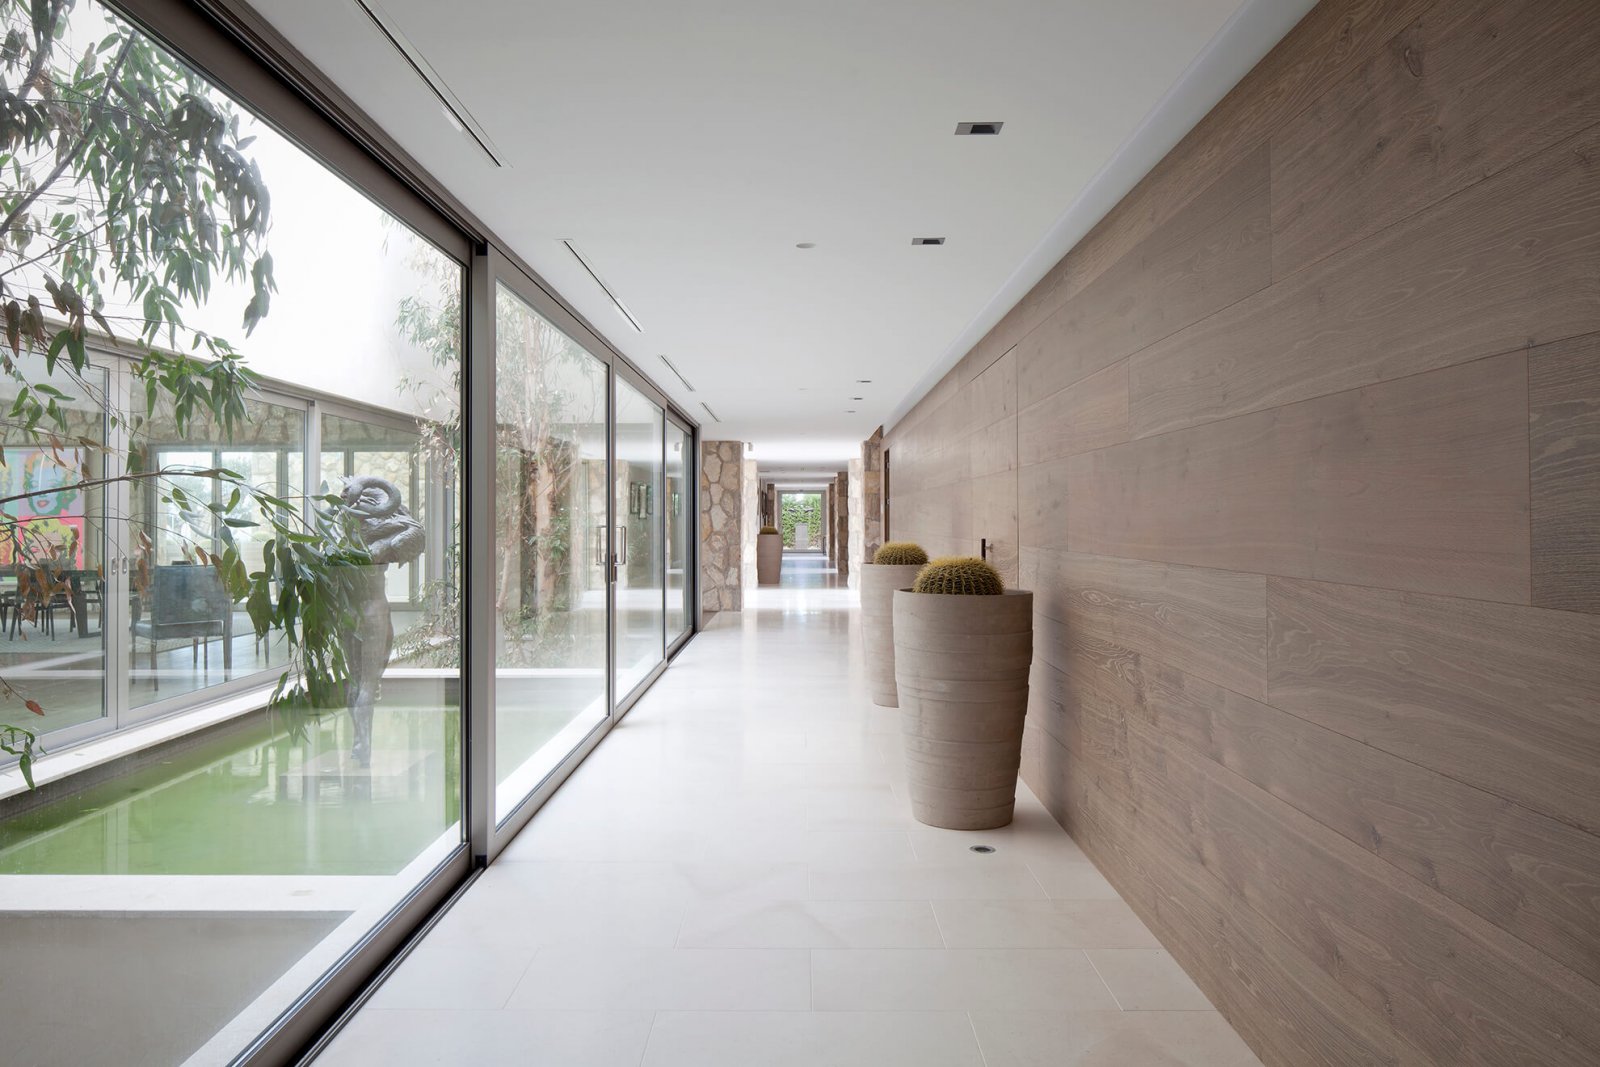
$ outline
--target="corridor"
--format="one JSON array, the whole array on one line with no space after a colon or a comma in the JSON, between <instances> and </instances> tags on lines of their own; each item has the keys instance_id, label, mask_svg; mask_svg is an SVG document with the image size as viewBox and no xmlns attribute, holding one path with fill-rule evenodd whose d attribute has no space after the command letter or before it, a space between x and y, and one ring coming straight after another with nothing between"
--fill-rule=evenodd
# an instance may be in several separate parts
<instances>
[{"instance_id":1,"label":"corridor","mask_svg":"<svg viewBox=\"0 0 1600 1067\"><path fill-rule=\"evenodd\" d=\"M1002 830L966 834L915 824L904 801L895 712L869 703L861 660L856 597L818 555L788 559L781 587L747 592L746 611L717 617L383 986L318 1061L324 1064L550 1064L562 1067L834 1067L1154 1067L1243 1067L1259 1062L1026 789L1020 790L1016 822Z\"/></svg>"}]
</instances>

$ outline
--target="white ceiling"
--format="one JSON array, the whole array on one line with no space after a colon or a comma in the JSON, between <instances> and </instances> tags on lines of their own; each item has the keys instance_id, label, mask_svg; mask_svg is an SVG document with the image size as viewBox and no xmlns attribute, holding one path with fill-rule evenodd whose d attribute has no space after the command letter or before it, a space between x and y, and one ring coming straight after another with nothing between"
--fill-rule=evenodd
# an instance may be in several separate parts
<instances>
[{"instance_id":1,"label":"white ceiling","mask_svg":"<svg viewBox=\"0 0 1600 1067\"><path fill-rule=\"evenodd\" d=\"M930 0L611 0L604 2L382 0L382 8L484 128L507 166L499 169L444 115L443 109L354 0L258 0L257 9L702 425L705 437L750 440L763 467L835 469L877 425L892 420L947 368L1287 30L1312 3L1308 0ZM565 249L571 238L644 327L636 333ZM954 137L958 121L1004 121L998 137ZM691 395L659 361L665 353L698 389ZM945 236L944 247L912 247L916 236ZM703 399L724 421L713 424L699 405Z\"/></svg>"}]
</instances>

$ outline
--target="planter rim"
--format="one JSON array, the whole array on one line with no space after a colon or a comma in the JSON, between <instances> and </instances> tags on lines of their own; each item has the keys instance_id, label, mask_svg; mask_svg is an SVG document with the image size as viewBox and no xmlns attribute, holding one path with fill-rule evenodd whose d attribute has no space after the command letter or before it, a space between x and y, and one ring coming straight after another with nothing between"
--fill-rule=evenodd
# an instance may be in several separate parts
<instances>
[{"instance_id":1,"label":"planter rim","mask_svg":"<svg viewBox=\"0 0 1600 1067\"><path fill-rule=\"evenodd\" d=\"M996 596L1006 597L1013 596L1032 596L1033 590L1005 589L999 594L958 594L932 593L918 594L913 588L902 588L894 591L898 593L906 593L923 596L936 597L960 597L964 599L983 600Z\"/></svg>"}]
</instances>

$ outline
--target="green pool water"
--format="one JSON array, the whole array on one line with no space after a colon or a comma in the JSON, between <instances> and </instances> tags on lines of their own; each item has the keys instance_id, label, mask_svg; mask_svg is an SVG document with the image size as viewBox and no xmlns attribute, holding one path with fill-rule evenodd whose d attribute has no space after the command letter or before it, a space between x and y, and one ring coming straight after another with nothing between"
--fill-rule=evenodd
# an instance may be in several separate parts
<instances>
[{"instance_id":1,"label":"green pool water","mask_svg":"<svg viewBox=\"0 0 1600 1067\"><path fill-rule=\"evenodd\" d=\"M266 712L251 714L224 731L114 779L55 797L39 807L0 819L0 874L387 875L397 873L460 820L460 713L453 708L384 705L374 712L372 768L363 770L348 760L351 726L347 712L327 713L298 739ZM579 712L557 684L547 704L501 714L496 728L512 750L531 755Z\"/></svg>"}]
</instances>

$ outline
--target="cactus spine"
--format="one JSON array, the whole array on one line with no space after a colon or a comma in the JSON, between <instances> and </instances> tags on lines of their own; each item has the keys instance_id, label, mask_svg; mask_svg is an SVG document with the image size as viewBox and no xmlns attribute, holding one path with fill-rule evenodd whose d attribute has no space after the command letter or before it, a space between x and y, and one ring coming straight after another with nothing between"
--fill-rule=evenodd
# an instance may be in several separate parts
<instances>
[{"instance_id":1,"label":"cactus spine","mask_svg":"<svg viewBox=\"0 0 1600 1067\"><path fill-rule=\"evenodd\" d=\"M915 593L969 595L1000 595L1004 590L1003 580L997 570L981 559L974 557L941 557L930 562L919 572L912 587Z\"/></svg>"},{"instance_id":2,"label":"cactus spine","mask_svg":"<svg viewBox=\"0 0 1600 1067\"><path fill-rule=\"evenodd\" d=\"M922 547L912 542L897 542L886 543L877 549L872 562L876 565L919 565L927 563L929 557Z\"/></svg>"}]
</instances>

